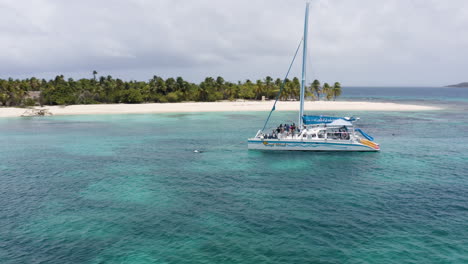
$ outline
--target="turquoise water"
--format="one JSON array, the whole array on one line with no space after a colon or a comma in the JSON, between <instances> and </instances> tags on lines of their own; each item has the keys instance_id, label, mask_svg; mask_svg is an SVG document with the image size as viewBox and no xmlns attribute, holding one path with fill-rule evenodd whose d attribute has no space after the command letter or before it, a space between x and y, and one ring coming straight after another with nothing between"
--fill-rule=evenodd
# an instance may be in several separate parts
<instances>
[{"instance_id":1,"label":"turquoise water","mask_svg":"<svg viewBox=\"0 0 468 264\"><path fill-rule=\"evenodd\" d=\"M437 99L434 104L445 105L447 110L431 112L328 112L319 114L354 114L361 117L360 127L376 138L383 150L379 153L321 153L293 152L271 153L246 151L246 138L255 134L267 113L203 113L52 117L24 119L14 118L0 119L0 263L468 263L468 129L467 104L447 98ZM276 112L272 124L296 119L296 112ZM201 149L203 153L194 153L193 149Z\"/></svg>"}]
</instances>

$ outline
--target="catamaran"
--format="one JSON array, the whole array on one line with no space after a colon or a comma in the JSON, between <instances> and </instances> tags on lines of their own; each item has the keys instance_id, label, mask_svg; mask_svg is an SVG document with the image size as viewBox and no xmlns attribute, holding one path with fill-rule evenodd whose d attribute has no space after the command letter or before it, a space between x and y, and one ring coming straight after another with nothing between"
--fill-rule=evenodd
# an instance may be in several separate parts
<instances>
[{"instance_id":1,"label":"catamaran","mask_svg":"<svg viewBox=\"0 0 468 264\"><path fill-rule=\"evenodd\" d=\"M258 131L254 138L248 138L248 149L257 150L278 150L301 151L380 151L380 145L374 142L374 138L358 128L355 128L354 123L360 118L350 117L338 117L310 115L304 115L304 101L306 78L307 42L309 7L309 2L306 6L303 38L298 47L284 80L287 78L300 47L303 43L302 76L300 91L300 95L299 116L297 124L282 124L269 132L264 131L272 114L275 110L276 104L283 89L285 81L283 83L278 94L268 117L262 129Z\"/></svg>"}]
</instances>

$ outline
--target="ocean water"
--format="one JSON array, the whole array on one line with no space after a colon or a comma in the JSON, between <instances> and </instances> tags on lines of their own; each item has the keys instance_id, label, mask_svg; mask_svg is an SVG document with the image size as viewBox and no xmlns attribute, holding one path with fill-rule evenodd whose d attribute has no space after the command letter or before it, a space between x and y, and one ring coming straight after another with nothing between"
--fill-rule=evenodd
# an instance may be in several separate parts
<instances>
[{"instance_id":1,"label":"ocean water","mask_svg":"<svg viewBox=\"0 0 468 264\"><path fill-rule=\"evenodd\" d=\"M257 112L74 116L0 119L0 263L468 263L468 90L452 90L441 95L433 88L405 88L405 93L395 93L389 88L350 88L343 94L343 100L363 100L419 102L446 107L441 111L415 112L325 112L316 114L356 115L362 118L357 124L381 144L381 153L329 153L287 152L267 153L247 150L246 138L253 136L262 125L267 113ZM272 124L296 119L296 112L275 112ZM193 153L196 148L203 153Z\"/></svg>"}]
</instances>

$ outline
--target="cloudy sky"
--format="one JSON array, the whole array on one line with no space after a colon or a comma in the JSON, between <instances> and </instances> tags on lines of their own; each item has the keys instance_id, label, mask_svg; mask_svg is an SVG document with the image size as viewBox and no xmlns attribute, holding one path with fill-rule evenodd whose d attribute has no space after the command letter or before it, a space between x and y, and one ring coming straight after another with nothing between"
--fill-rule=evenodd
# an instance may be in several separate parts
<instances>
[{"instance_id":1,"label":"cloudy sky","mask_svg":"<svg viewBox=\"0 0 468 264\"><path fill-rule=\"evenodd\" d=\"M166 77L181 76L190 81L198 82L206 76L222 76L231 81L262 78L266 76L283 77L302 35L305 0L66 0L0 0L0 78L21 78L33 76L47 78L60 74L75 78L90 77L93 69L101 74L128 79L146 80L155 75ZM312 0L311 4L310 21L308 78L331 82L339 81L344 85L362 85L385 86L399 85L422 86L436 86L468 81L468 0ZM291 75L299 76L301 63L297 63Z\"/></svg>"}]
</instances>

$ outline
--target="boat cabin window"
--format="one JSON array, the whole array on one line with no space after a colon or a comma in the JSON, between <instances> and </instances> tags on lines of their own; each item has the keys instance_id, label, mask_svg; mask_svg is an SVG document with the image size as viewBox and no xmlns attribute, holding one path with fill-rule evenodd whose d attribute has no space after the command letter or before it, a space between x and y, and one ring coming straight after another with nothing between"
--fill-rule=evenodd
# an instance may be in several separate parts
<instances>
[{"instance_id":1,"label":"boat cabin window","mask_svg":"<svg viewBox=\"0 0 468 264\"><path fill-rule=\"evenodd\" d=\"M326 132L325 134L325 130L320 130L318 133L318 138L325 138Z\"/></svg>"},{"instance_id":2,"label":"boat cabin window","mask_svg":"<svg viewBox=\"0 0 468 264\"><path fill-rule=\"evenodd\" d=\"M350 138L350 134L347 127L342 126L344 127L333 127L327 128L326 133L328 139L341 140L349 140Z\"/></svg>"}]
</instances>

